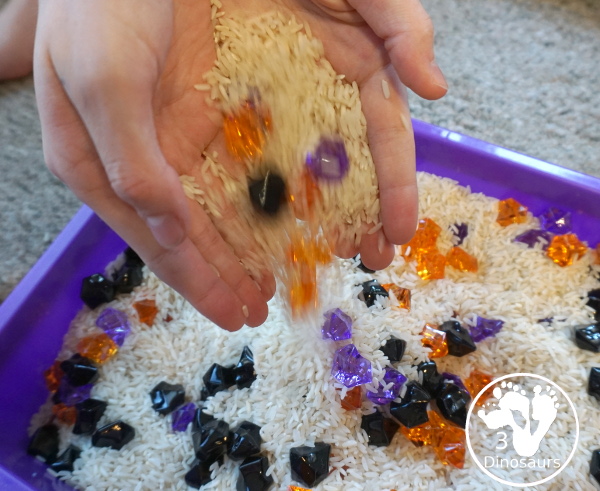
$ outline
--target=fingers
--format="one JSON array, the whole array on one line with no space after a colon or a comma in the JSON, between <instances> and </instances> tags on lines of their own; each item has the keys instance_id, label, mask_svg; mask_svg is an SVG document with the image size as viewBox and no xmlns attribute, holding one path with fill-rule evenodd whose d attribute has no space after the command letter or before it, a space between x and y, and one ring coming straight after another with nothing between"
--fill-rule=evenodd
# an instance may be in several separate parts
<instances>
[{"instance_id":1,"label":"fingers","mask_svg":"<svg viewBox=\"0 0 600 491\"><path fill-rule=\"evenodd\" d=\"M415 232L418 208L416 178L414 138L404 89L392 67L389 66L371 76L360 88L363 109L367 122L368 138L378 177L383 230L388 241L398 245L408 241ZM376 261L376 254L363 249L361 244L361 257L368 261Z\"/></svg>"},{"instance_id":2,"label":"fingers","mask_svg":"<svg viewBox=\"0 0 600 491\"><path fill-rule=\"evenodd\" d=\"M245 321L247 325L254 327L263 323L266 319L268 312L266 303L271 297L274 292L265 276L264 281L264 289L250 277L229 246L223 239L207 215L195 202L190 201L190 205L198 209L199 213L193 213L190 231L190 236L193 243L198 244L198 248L202 251L203 257L207 258L213 270L236 294L239 298L243 298L249 314Z\"/></svg>"},{"instance_id":3,"label":"fingers","mask_svg":"<svg viewBox=\"0 0 600 491\"><path fill-rule=\"evenodd\" d=\"M367 267L374 270L380 270L386 268L393 260L395 253L395 247L388 241L383 232L380 231L375 233L363 235L361 239L360 248L360 254L361 260L365 265Z\"/></svg>"},{"instance_id":4,"label":"fingers","mask_svg":"<svg viewBox=\"0 0 600 491\"><path fill-rule=\"evenodd\" d=\"M362 0L348 0L379 37L383 39L393 65L404 84L420 96L427 99L437 99L443 96L447 91L447 83L441 71L435 62L433 46L434 36L433 25L428 15L418 0L384 0L377 2L366 2Z\"/></svg>"},{"instance_id":5,"label":"fingers","mask_svg":"<svg viewBox=\"0 0 600 491\"><path fill-rule=\"evenodd\" d=\"M31 73L32 69L33 50L37 15L37 0L11 0L0 8L0 80L5 80L23 77Z\"/></svg>"}]
</instances>

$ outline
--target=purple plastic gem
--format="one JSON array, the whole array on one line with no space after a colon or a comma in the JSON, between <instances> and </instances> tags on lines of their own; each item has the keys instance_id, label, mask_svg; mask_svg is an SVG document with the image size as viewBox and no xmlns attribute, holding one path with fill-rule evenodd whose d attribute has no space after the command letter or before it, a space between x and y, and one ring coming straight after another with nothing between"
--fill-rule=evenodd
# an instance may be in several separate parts
<instances>
[{"instance_id":1,"label":"purple plastic gem","mask_svg":"<svg viewBox=\"0 0 600 491\"><path fill-rule=\"evenodd\" d=\"M175 432L185 432L189 424L193 421L196 410L196 405L190 402L181 406L172 412L171 417L172 430Z\"/></svg>"},{"instance_id":2,"label":"purple plastic gem","mask_svg":"<svg viewBox=\"0 0 600 491\"><path fill-rule=\"evenodd\" d=\"M547 231L556 234L566 234L572 232L571 217L571 212L552 207L539 216L541 227Z\"/></svg>"},{"instance_id":3,"label":"purple plastic gem","mask_svg":"<svg viewBox=\"0 0 600 491\"><path fill-rule=\"evenodd\" d=\"M102 329L120 348L123 344L125 339L129 334L131 330L127 316L124 312L111 308L106 308L98 317L95 324Z\"/></svg>"},{"instance_id":4,"label":"purple plastic gem","mask_svg":"<svg viewBox=\"0 0 600 491\"><path fill-rule=\"evenodd\" d=\"M328 311L324 314L326 320L322 328L322 335L323 339L331 339L335 341L350 339L352 334L351 333L352 319L340 309L336 308Z\"/></svg>"},{"instance_id":5,"label":"purple plastic gem","mask_svg":"<svg viewBox=\"0 0 600 491\"><path fill-rule=\"evenodd\" d=\"M454 383L458 386L466 390L467 390L465 386L460 377L454 374L447 372L443 372L441 375L444 381L450 381Z\"/></svg>"},{"instance_id":6,"label":"purple plastic gem","mask_svg":"<svg viewBox=\"0 0 600 491\"><path fill-rule=\"evenodd\" d=\"M72 406L85 400L90 398L93 384L87 384L75 387L70 384L64 376L60 382L59 386L54 399L55 403L61 402L67 406Z\"/></svg>"},{"instance_id":7,"label":"purple plastic gem","mask_svg":"<svg viewBox=\"0 0 600 491\"><path fill-rule=\"evenodd\" d=\"M546 250L551 240L552 236L550 232L543 230L532 229L525 232L515 237L514 241L523 243L527 244L529 248L533 248L538 242L541 242L543 250Z\"/></svg>"},{"instance_id":8,"label":"purple plastic gem","mask_svg":"<svg viewBox=\"0 0 600 491\"><path fill-rule=\"evenodd\" d=\"M367 391L367 398L375 404L382 405L390 403L397 398L402 387L407 380L405 376L392 367L386 367L383 382L380 382L377 392Z\"/></svg>"},{"instance_id":9,"label":"purple plastic gem","mask_svg":"<svg viewBox=\"0 0 600 491\"><path fill-rule=\"evenodd\" d=\"M455 223L451 229L456 239L455 239L454 243L457 247L461 245L468 234L468 225L465 223Z\"/></svg>"},{"instance_id":10,"label":"purple plastic gem","mask_svg":"<svg viewBox=\"0 0 600 491\"><path fill-rule=\"evenodd\" d=\"M340 348L335 352L332 369L332 376L339 382L349 388L359 385L363 385L372 381L372 376L371 363L361 355L353 344L349 344Z\"/></svg>"},{"instance_id":11,"label":"purple plastic gem","mask_svg":"<svg viewBox=\"0 0 600 491\"><path fill-rule=\"evenodd\" d=\"M476 321L476 325L470 327L470 333L472 338L475 342L479 342L489 337L495 336L502 328L504 323L500 320L496 320L486 319L478 316Z\"/></svg>"},{"instance_id":12,"label":"purple plastic gem","mask_svg":"<svg viewBox=\"0 0 600 491\"><path fill-rule=\"evenodd\" d=\"M336 138L326 138L322 137L315 151L307 153L306 164L311 173L315 178L333 181L339 181L346 175L349 169L349 162L343 141Z\"/></svg>"}]
</instances>

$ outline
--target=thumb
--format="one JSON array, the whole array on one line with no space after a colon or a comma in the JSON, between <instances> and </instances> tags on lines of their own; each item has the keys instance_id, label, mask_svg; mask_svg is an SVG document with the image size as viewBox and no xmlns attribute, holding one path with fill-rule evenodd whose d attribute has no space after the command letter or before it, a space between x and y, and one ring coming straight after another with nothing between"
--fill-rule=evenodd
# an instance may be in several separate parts
<instances>
[{"instance_id":1,"label":"thumb","mask_svg":"<svg viewBox=\"0 0 600 491\"><path fill-rule=\"evenodd\" d=\"M177 172L166 160L160 147L154 122L152 99L154 84L143 78L114 74L108 78L102 77L86 88L86 94L79 104L76 96L74 101L93 141L113 190L122 200L131 205L145 222L160 245L168 249L176 247L184 240L189 221L187 202Z\"/></svg>"}]
</instances>

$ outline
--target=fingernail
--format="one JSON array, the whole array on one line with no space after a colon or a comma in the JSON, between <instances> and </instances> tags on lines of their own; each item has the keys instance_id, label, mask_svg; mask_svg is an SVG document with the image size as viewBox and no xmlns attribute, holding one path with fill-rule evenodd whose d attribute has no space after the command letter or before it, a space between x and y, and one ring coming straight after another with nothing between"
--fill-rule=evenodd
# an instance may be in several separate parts
<instances>
[{"instance_id":1,"label":"fingernail","mask_svg":"<svg viewBox=\"0 0 600 491\"><path fill-rule=\"evenodd\" d=\"M209 263L209 265L217 277L220 278L221 275L220 274L218 270L214 265Z\"/></svg>"},{"instance_id":2,"label":"fingernail","mask_svg":"<svg viewBox=\"0 0 600 491\"><path fill-rule=\"evenodd\" d=\"M431 64L434 80L434 84L446 90L448 89L448 84L445 77L443 73L435 61L432 61Z\"/></svg>"},{"instance_id":3,"label":"fingernail","mask_svg":"<svg viewBox=\"0 0 600 491\"><path fill-rule=\"evenodd\" d=\"M249 310L246 304L242 306L242 311L245 317L248 318L249 314Z\"/></svg>"},{"instance_id":4,"label":"fingernail","mask_svg":"<svg viewBox=\"0 0 600 491\"><path fill-rule=\"evenodd\" d=\"M163 247L168 249L176 247L178 245L184 240L185 234L184 230L179 220L173 215L167 214L154 217L150 217L146 219L146 222L157 242Z\"/></svg>"},{"instance_id":5,"label":"fingernail","mask_svg":"<svg viewBox=\"0 0 600 491\"><path fill-rule=\"evenodd\" d=\"M383 232L381 230L378 237L378 250L380 254L382 254L384 249L386 238Z\"/></svg>"}]
</instances>

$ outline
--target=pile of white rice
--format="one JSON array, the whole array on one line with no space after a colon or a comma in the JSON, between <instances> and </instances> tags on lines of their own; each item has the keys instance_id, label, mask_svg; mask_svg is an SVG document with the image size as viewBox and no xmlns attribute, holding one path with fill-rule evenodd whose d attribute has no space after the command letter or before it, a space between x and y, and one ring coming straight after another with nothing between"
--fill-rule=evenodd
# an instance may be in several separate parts
<instances>
[{"instance_id":1,"label":"pile of white rice","mask_svg":"<svg viewBox=\"0 0 600 491\"><path fill-rule=\"evenodd\" d=\"M225 115L234 115L245 101L258 94L261 108L270 113L273 123L260 159L236 163L218 143L206 150L204 161L191 174L180 177L187 195L198 202L211 217L222 235L233 248L249 271L257 277L269 259L268 270L278 269L284 261L292 229L298 226L289 207L278 214L277 220L267 220L251 206L248 194L248 179L261 179L267 169L283 177L291 194L300 195L307 152L314 151L322 137L341 139L344 143L350 164L348 173L341 182L318 181L322 198L314 206L324 236L332 243L338 240L357 245L363 233L375 233L381 228L377 177L367 139L366 121L363 113L357 84L336 73L325 57L322 43L312 36L309 26L279 12L272 12L253 18L225 16L219 1L213 0L214 39L217 58L213 69L205 75L205 81L195 86L200 95ZM220 220L231 208L235 209L236 223ZM382 89L381 98L387 97Z\"/></svg>"},{"instance_id":2,"label":"pile of white rice","mask_svg":"<svg viewBox=\"0 0 600 491\"><path fill-rule=\"evenodd\" d=\"M84 449L68 481L82 490L186 489L183 478L194 458L189 427L186 433L171 433L169 417L161 417L151 407L149 392L160 380L184 385L189 400L198 401L203 375L212 363L235 364L245 344L254 352L258 377L250 389L222 391L207 401L206 411L234 426L246 419L262 426L263 447L277 491L291 483L289 448L321 441L332 444L331 474L316 490L462 489L502 489L478 470L468 455L464 470L443 466L429 447L417 448L399 433L388 448L368 446L366 434L360 429L361 415L374 409L366 399L360 412L343 411L330 371L336 343L320 339L320 323L300 324L288 321L283 305L274 299L267 322L259 328L227 333L205 320L176 293L147 272L144 284L132 294L121 296L109 305L129 314L133 331L115 358L104 365L91 396L109 402L100 425L120 418L136 427L136 439L119 451L91 447L89 438L68 436L70 431L63 431L63 446L70 440ZM578 451L568 468L543 489L593 489L588 473L591 451L600 445L596 434L600 424L598 402L586 394L588 372L598 355L578 349L572 341L572 327L592 320L592 313L581 297L599 284L590 271L591 253L565 269L555 265L538 249L529 249L511 239L539 223L531 216L526 223L502 228L495 221L498 200L470 192L452 181L420 173L420 216L434 219L443 229L438 243L443 254L452 244L451 224L464 221L470 228L463 247L479 259L479 273L462 273L447 267L447 279L424 282L416 275L414 263L406 263L399 254L390 267L371 276L358 270L352 261L337 261L323 291L323 310L339 307L353 317L353 343L373 365L376 380L388 362L378 349L391 334L406 340L408 345L399 370L414 380L416 376L413 364L426 359L427 351L421 346L419 334L425 323L440 323L451 318L454 312L461 323L478 315L506 322L496 338L479 343L477 352L462 358L447 357L437 361L440 368L465 378L474 367L498 376L515 372L531 372L548 377L565 389L575 404L582 425ZM357 297L357 284L374 277L382 283L392 282L412 290L411 312L392 308L388 299L369 309ZM102 308L92 312L86 309L76 317L59 358L70 356L78 338L98 332L94 322ZM214 480L202 489L233 490L238 475L237 464L227 460L224 466L214 472ZM152 328L140 323L132 304L143 298L155 298L160 311ZM536 321L553 316L555 321L548 327ZM560 415L550 433L560 434ZM41 413L36 422L46 422ZM172 322L163 321L170 314Z\"/></svg>"},{"instance_id":3,"label":"pile of white rice","mask_svg":"<svg viewBox=\"0 0 600 491\"><path fill-rule=\"evenodd\" d=\"M62 448L71 442L84 449L73 473L63 476L74 486L88 491L186 489L184 477L194 458L190 431L172 433L169 418L158 415L151 407L149 392L160 381L183 384L188 400L198 401L204 372L215 362L225 366L236 363L244 346L249 346L255 357L257 379L249 389L223 391L206 401L206 411L234 426L246 419L262 427L263 451L268 458L276 490L285 490L290 483L289 448L321 441L332 444L331 473L315 490L502 489L479 471L468 456L463 470L442 465L429 447L417 448L399 433L388 448L368 446L360 416L375 410L366 398L361 411L347 412L340 407L340 395L330 373L336 343L320 339L321 316L301 323L291 321L280 299L271 301L269 318L263 327L228 333L211 324L167 286L146 270L144 285L106 305L128 313L133 331L115 358L104 364L91 396L109 403L100 425L121 419L135 427L136 438L119 451L91 447L90 438L71 435L68 427L61 430ZM407 340L407 352L397 368L411 379L416 379L415 364L428 358L419 335L425 323L439 324L453 317L466 324L478 316L505 321L498 337L479 343L477 352L460 359L449 357L437 361L440 369L466 378L474 367L497 376L514 372L532 372L552 379L567 391L577 408L582 430L578 450L570 466L545 489L593 489L588 473L591 450L600 446L595 434L600 424L599 404L586 394L587 377L596 355L577 349L572 340L572 327L593 319L583 297L599 284L594 278L590 254L565 269L554 264L540 251L512 241L517 235L540 224L531 215L526 223L502 228L496 223L497 201L459 186L455 182L423 173L419 175L420 216L434 219L443 230L437 246L445 254L452 245L451 225L466 222L470 231L462 247L479 260L479 273L462 273L447 267L445 279L423 282L416 273L415 266L398 255L390 267L371 275L361 272L352 260L337 260L321 278L321 311L339 307L354 319L352 342L373 365L374 388L388 362L378 348L392 335ZM291 183L297 180L307 151L322 134L337 133L344 139L351 161L351 172L340 187L322 187L324 199L322 214L325 234L342 224L341 235L357 241L362 229L379 227L377 189L357 88L335 73L322 56L322 47L301 24L276 14L242 23L221 16L214 4L215 39L218 49L217 65L198 88L226 112L247 97L247 87L256 87L272 113L274 130L264 154ZM226 234L254 235L262 248L242 258L250 271L261 269L262 253L280 259L282 251L273 249L273 237L294 220L290 215L272 225L259 222L248 205L247 176L253 169L220 165L217 154L210 152L195 176L183 176L184 189L218 221L224 198L241 214L240 230L222 231ZM412 310L393 309L394 300L384 300L369 309L357 297L360 283L373 278L412 290ZM78 339L99 332L94 323L102 309L81 311L73 322L58 360L73 355ZM204 490L235 490L237 464L227 459ZM154 298L160 311L152 328L139 322L133 303L146 298ZM210 178L224 181L225 196L211 195ZM48 421L50 401L33 420L33 428ZM279 60L293 58L298 69L283 70ZM538 319L554 317L551 326L539 324ZM265 51L255 48L258 42L269 44ZM560 435L560 416L553 434Z\"/></svg>"}]
</instances>

